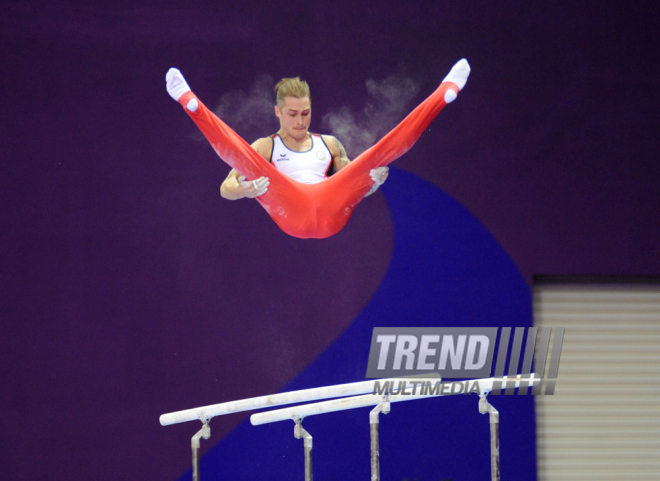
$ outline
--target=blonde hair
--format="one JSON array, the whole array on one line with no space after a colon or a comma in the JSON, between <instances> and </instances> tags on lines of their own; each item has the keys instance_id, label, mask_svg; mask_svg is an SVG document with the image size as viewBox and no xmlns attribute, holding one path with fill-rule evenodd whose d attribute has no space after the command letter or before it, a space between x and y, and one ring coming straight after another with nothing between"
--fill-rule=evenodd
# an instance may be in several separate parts
<instances>
[{"instance_id":1,"label":"blonde hair","mask_svg":"<svg viewBox=\"0 0 660 481\"><path fill-rule=\"evenodd\" d=\"M306 97L311 100L310 90L306 81L302 80L298 77L293 78L284 78L277 83L274 89L276 93L276 101L277 105L281 105L284 101L285 96L286 97L305 98Z\"/></svg>"}]
</instances>

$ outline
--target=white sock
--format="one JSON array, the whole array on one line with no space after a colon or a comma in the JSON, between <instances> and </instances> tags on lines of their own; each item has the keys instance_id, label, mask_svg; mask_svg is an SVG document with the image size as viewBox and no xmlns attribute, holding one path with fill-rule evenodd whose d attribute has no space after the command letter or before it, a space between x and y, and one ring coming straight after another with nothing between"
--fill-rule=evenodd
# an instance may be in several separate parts
<instances>
[{"instance_id":1,"label":"white sock","mask_svg":"<svg viewBox=\"0 0 660 481\"><path fill-rule=\"evenodd\" d=\"M166 86L168 94L177 102L181 96L187 92L191 90L187 83L185 79L179 70L175 68L170 68L166 75Z\"/></svg>"},{"instance_id":2,"label":"white sock","mask_svg":"<svg viewBox=\"0 0 660 481\"><path fill-rule=\"evenodd\" d=\"M443 82L452 82L458 86L459 90L463 90L466 83L471 70L469 65L466 59L462 59L454 65L447 76L443 80Z\"/></svg>"}]
</instances>

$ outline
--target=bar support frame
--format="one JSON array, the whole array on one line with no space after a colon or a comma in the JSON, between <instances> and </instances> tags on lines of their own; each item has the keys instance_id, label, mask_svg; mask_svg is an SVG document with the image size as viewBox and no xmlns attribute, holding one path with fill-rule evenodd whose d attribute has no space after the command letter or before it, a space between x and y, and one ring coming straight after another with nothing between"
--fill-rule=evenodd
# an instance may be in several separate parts
<instances>
[{"instance_id":1,"label":"bar support frame","mask_svg":"<svg viewBox=\"0 0 660 481\"><path fill-rule=\"evenodd\" d=\"M209 424L210 419L201 419L203 424L201 430L196 433L191 439L192 457L192 477L193 481L200 481L199 466L199 461L200 439L203 438L208 440L210 438L211 432Z\"/></svg>"},{"instance_id":2,"label":"bar support frame","mask_svg":"<svg viewBox=\"0 0 660 481\"><path fill-rule=\"evenodd\" d=\"M297 439L303 439L304 449L305 471L305 481L313 481L313 465L312 460L313 438L302 426L302 417L294 418L295 423L294 432L294 437Z\"/></svg>"},{"instance_id":3,"label":"bar support frame","mask_svg":"<svg viewBox=\"0 0 660 481\"><path fill-rule=\"evenodd\" d=\"M370 411L370 419L371 463L371 481L380 481L380 464L379 441L379 415L382 411L383 414L389 414L391 406L387 395L386 395L381 403L380 403Z\"/></svg>"},{"instance_id":4,"label":"bar support frame","mask_svg":"<svg viewBox=\"0 0 660 481\"><path fill-rule=\"evenodd\" d=\"M491 459L491 481L500 481L500 460L499 437L499 413L487 400L487 394L481 394L479 401L479 413L484 414L489 413L490 435Z\"/></svg>"}]
</instances>

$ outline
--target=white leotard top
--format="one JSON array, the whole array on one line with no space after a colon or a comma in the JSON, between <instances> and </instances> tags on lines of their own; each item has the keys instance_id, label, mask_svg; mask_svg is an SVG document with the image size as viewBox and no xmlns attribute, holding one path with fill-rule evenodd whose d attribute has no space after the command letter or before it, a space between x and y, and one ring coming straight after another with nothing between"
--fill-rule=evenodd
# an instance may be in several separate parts
<instances>
[{"instance_id":1,"label":"white leotard top","mask_svg":"<svg viewBox=\"0 0 660 481\"><path fill-rule=\"evenodd\" d=\"M319 134L311 134L312 146L310 150L303 152L299 152L293 151L286 147L278 134L271 136L273 139L273 150L271 156L271 162L277 169L294 180L306 184L314 184L322 181L328 178L328 173L332 160L332 156L328 148L322 138Z\"/></svg>"}]
</instances>

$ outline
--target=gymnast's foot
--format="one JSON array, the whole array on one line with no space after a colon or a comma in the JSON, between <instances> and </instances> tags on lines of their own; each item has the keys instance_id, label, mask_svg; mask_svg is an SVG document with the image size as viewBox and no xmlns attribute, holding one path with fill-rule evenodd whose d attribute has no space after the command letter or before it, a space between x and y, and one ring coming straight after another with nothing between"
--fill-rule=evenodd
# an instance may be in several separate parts
<instances>
[{"instance_id":1,"label":"gymnast's foot","mask_svg":"<svg viewBox=\"0 0 660 481\"><path fill-rule=\"evenodd\" d=\"M463 90L471 70L469 65L466 59L462 59L454 65L448 75L443 80L443 82L451 82L458 86L459 90ZM445 93L445 101L448 103L452 102L458 94L451 89Z\"/></svg>"},{"instance_id":2,"label":"gymnast's foot","mask_svg":"<svg viewBox=\"0 0 660 481\"><path fill-rule=\"evenodd\" d=\"M176 101L178 101L182 95L191 90L181 72L175 68L170 68L166 75L166 86L168 94ZM198 109L198 100L194 98L187 103L186 107L189 111L194 112Z\"/></svg>"}]
</instances>

